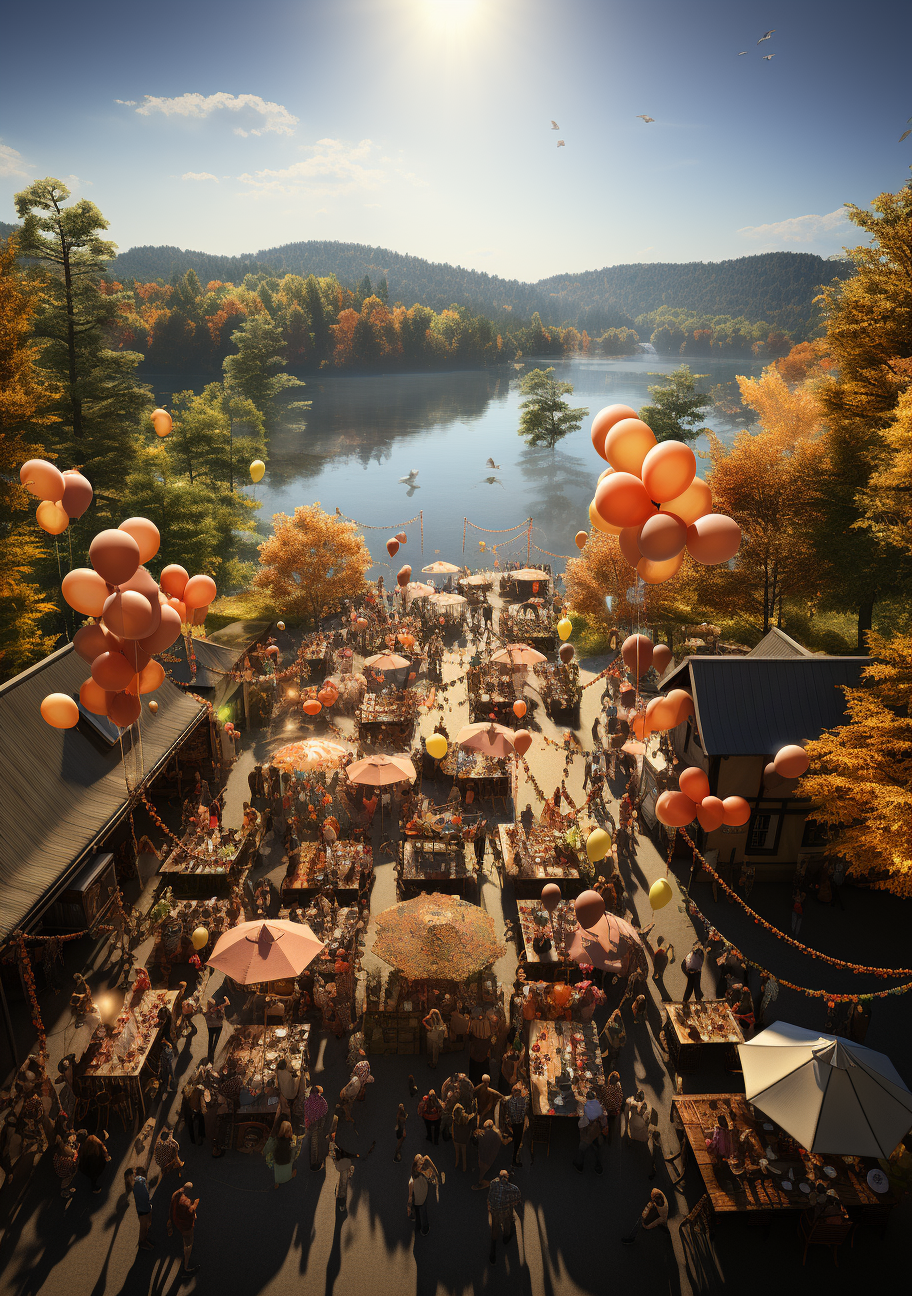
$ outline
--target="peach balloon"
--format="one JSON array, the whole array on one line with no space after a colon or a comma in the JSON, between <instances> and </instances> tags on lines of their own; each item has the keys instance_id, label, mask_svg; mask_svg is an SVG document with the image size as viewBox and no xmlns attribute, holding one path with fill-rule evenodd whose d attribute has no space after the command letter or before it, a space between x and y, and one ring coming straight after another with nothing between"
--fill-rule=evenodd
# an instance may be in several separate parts
<instances>
[{"instance_id":1,"label":"peach balloon","mask_svg":"<svg viewBox=\"0 0 912 1296\"><path fill-rule=\"evenodd\" d=\"M117 591L106 600L103 613L104 626L113 633L127 639L139 639L152 632L155 625L155 619L150 601L143 595L135 591L128 590L123 592Z\"/></svg>"},{"instance_id":2,"label":"peach balloon","mask_svg":"<svg viewBox=\"0 0 912 1296\"><path fill-rule=\"evenodd\" d=\"M646 521L640 529L637 538L637 545L642 556L655 563L663 563L677 557L684 549L687 537L687 529L684 523L674 515L669 513L658 513Z\"/></svg>"},{"instance_id":3,"label":"peach balloon","mask_svg":"<svg viewBox=\"0 0 912 1296\"><path fill-rule=\"evenodd\" d=\"M583 550L589 538L587 531L578 531L575 536L574 539L576 546L579 550Z\"/></svg>"},{"instance_id":4,"label":"peach balloon","mask_svg":"<svg viewBox=\"0 0 912 1296\"><path fill-rule=\"evenodd\" d=\"M309 699L303 703L303 711L308 715L313 717L319 714L322 709L322 704L315 699Z\"/></svg>"},{"instance_id":5,"label":"peach balloon","mask_svg":"<svg viewBox=\"0 0 912 1296\"><path fill-rule=\"evenodd\" d=\"M42 459L32 459L23 464L20 470L20 482L30 494L41 500L54 502L62 500L65 489L65 484L62 473L52 464Z\"/></svg>"},{"instance_id":6,"label":"peach balloon","mask_svg":"<svg viewBox=\"0 0 912 1296\"><path fill-rule=\"evenodd\" d=\"M182 621L180 613L169 604L161 607L161 619L158 628L149 635L140 640L140 646L143 650L152 655L164 651L174 643L180 635Z\"/></svg>"},{"instance_id":7,"label":"peach balloon","mask_svg":"<svg viewBox=\"0 0 912 1296\"><path fill-rule=\"evenodd\" d=\"M623 528L618 538L619 544L622 554L630 566L636 568L642 556L637 543L637 537L641 528L634 526Z\"/></svg>"},{"instance_id":8,"label":"peach balloon","mask_svg":"<svg viewBox=\"0 0 912 1296\"><path fill-rule=\"evenodd\" d=\"M611 466L601 472L598 477L596 485L602 481L615 471Z\"/></svg>"},{"instance_id":9,"label":"peach balloon","mask_svg":"<svg viewBox=\"0 0 912 1296\"><path fill-rule=\"evenodd\" d=\"M655 562L645 557L641 559L637 566L637 574L646 584L657 584L662 583L674 576L683 564L684 556L683 552L676 557L669 559L664 562Z\"/></svg>"},{"instance_id":10,"label":"peach balloon","mask_svg":"<svg viewBox=\"0 0 912 1296\"><path fill-rule=\"evenodd\" d=\"M638 476L622 471L616 471L598 485L594 502L597 513L610 525L621 528L642 524L657 511Z\"/></svg>"},{"instance_id":11,"label":"peach balloon","mask_svg":"<svg viewBox=\"0 0 912 1296\"><path fill-rule=\"evenodd\" d=\"M189 580L189 573L181 566L177 564L170 564L162 570L160 580L161 589L168 595L178 600L182 599L187 584Z\"/></svg>"},{"instance_id":12,"label":"peach balloon","mask_svg":"<svg viewBox=\"0 0 912 1296\"><path fill-rule=\"evenodd\" d=\"M91 677L82 684L80 689L79 698L81 705L93 714L103 716L107 716L107 691L100 687Z\"/></svg>"},{"instance_id":13,"label":"peach balloon","mask_svg":"<svg viewBox=\"0 0 912 1296\"><path fill-rule=\"evenodd\" d=\"M105 580L94 570L85 568L76 568L67 573L63 579L61 588L65 600L73 609L85 615L100 616L103 612L105 603L111 592Z\"/></svg>"},{"instance_id":14,"label":"peach balloon","mask_svg":"<svg viewBox=\"0 0 912 1296\"><path fill-rule=\"evenodd\" d=\"M410 565L404 565L397 574L397 584L403 588L410 582L412 574L412 570Z\"/></svg>"},{"instance_id":15,"label":"peach balloon","mask_svg":"<svg viewBox=\"0 0 912 1296\"><path fill-rule=\"evenodd\" d=\"M656 445L656 437L649 426L636 417L628 417L617 422L609 431L605 441L604 456L615 470L638 476L647 453Z\"/></svg>"},{"instance_id":16,"label":"peach balloon","mask_svg":"<svg viewBox=\"0 0 912 1296\"><path fill-rule=\"evenodd\" d=\"M691 823L695 817L697 808L694 801L681 791L664 791L658 798L655 805L655 814L657 819L667 826L685 827Z\"/></svg>"},{"instance_id":17,"label":"peach balloon","mask_svg":"<svg viewBox=\"0 0 912 1296\"><path fill-rule=\"evenodd\" d=\"M152 623L146 634L152 634L160 622L160 612L162 604L165 600L158 583L147 568L140 566L128 582L121 583L120 592L134 591L145 597L149 602L152 609Z\"/></svg>"},{"instance_id":18,"label":"peach balloon","mask_svg":"<svg viewBox=\"0 0 912 1296\"><path fill-rule=\"evenodd\" d=\"M399 541L395 538L390 538L386 543L387 551L390 557L394 557L398 552L400 545Z\"/></svg>"},{"instance_id":19,"label":"peach balloon","mask_svg":"<svg viewBox=\"0 0 912 1296\"><path fill-rule=\"evenodd\" d=\"M803 748L796 744L791 744L783 747L776 753L773 764L776 772L782 779L797 778L806 773L810 763L807 753Z\"/></svg>"},{"instance_id":20,"label":"peach balloon","mask_svg":"<svg viewBox=\"0 0 912 1296\"><path fill-rule=\"evenodd\" d=\"M129 684L135 673L134 668L124 655L118 651L106 651L98 656L92 664L92 678L100 687L113 692L118 692Z\"/></svg>"},{"instance_id":21,"label":"peach balloon","mask_svg":"<svg viewBox=\"0 0 912 1296\"><path fill-rule=\"evenodd\" d=\"M90 665L100 653L107 651L111 647L104 630L101 624L94 623L83 626L77 630L73 638L73 644L75 651Z\"/></svg>"},{"instance_id":22,"label":"peach balloon","mask_svg":"<svg viewBox=\"0 0 912 1296\"><path fill-rule=\"evenodd\" d=\"M602 518L595 508L595 502L593 499L588 508L590 523L594 529L606 534L618 536L623 528L611 525Z\"/></svg>"},{"instance_id":23,"label":"peach balloon","mask_svg":"<svg viewBox=\"0 0 912 1296\"><path fill-rule=\"evenodd\" d=\"M130 579L136 571L140 561L140 551L136 540L125 532L118 529L108 529L101 532L92 540L89 550L89 557L95 571L106 581L113 585L118 585Z\"/></svg>"},{"instance_id":24,"label":"peach balloon","mask_svg":"<svg viewBox=\"0 0 912 1296\"><path fill-rule=\"evenodd\" d=\"M53 693L46 696L40 704L40 710L42 717L49 726L59 729L66 729L74 727L79 721L79 712L77 704L68 694L60 693Z\"/></svg>"},{"instance_id":25,"label":"peach balloon","mask_svg":"<svg viewBox=\"0 0 912 1296\"><path fill-rule=\"evenodd\" d=\"M217 592L215 583L209 575L195 575L189 579L183 593L182 600L188 610L206 607L213 601Z\"/></svg>"},{"instance_id":26,"label":"peach balloon","mask_svg":"<svg viewBox=\"0 0 912 1296\"><path fill-rule=\"evenodd\" d=\"M650 728L649 721L645 713L635 713L630 720L630 734L639 741L645 742L650 732Z\"/></svg>"},{"instance_id":27,"label":"peach balloon","mask_svg":"<svg viewBox=\"0 0 912 1296\"><path fill-rule=\"evenodd\" d=\"M165 676L164 667L157 661L151 658L127 688L129 692L136 695L141 695L154 692L164 682Z\"/></svg>"},{"instance_id":28,"label":"peach balloon","mask_svg":"<svg viewBox=\"0 0 912 1296\"><path fill-rule=\"evenodd\" d=\"M642 463L641 478L650 498L658 502L664 502L680 496L692 483L696 474L696 460L693 450L681 441L669 440L654 446L646 455Z\"/></svg>"},{"instance_id":29,"label":"peach balloon","mask_svg":"<svg viewBox=\"0 0 912 1296\"><path fill-rule=\"evenodd\" d=\"M141 703L139 697L134 694L121 691L116 693L108 702L108 715L112 722L121 728L128 728L139 718L141 711Z\"/></svg>"},{"instance_id":30,"label":"peach balloon","mask_svg":"<svg viewBox=\"0 0 912 1296\"><path fill-rule=\"evenodd\" d=\"M188 624L188 615L186 607L182 600L175 598L168 598L168 605L178 614L181 624Z\"/></svg>"},{"instance_id":31,"label":"peach balloon","mask_svg":"<svg viewBox=\"0 0 912 1296\"><path fill-rule=\"evenodd\" d=\"M751 815L750 805L745 799L739 796L731 796L724 799L723 804L723 823L727 826L743 826L747 823Z\"/></svg>"},{"instance_id":32,"label":"peach balloon","mask_svg":"<svg viewBox=\"0 0 912 1296\"><path fill-rule=\"evenodd\" d=\"M645 714L649 731L657 733L663 732L671 726L665 722L667 718L667 708L664 708L664 697L657 697L650 700L646 708Z\"/></svg>"},{"instance_id":33,"label":"peach balloon","mask_svg":"<svg viewBox=\"0 0 912 1296\"><path fill-rule=\"evenodd\" d=\"M591 429L591 440L596 452L604 459L608 459L605 450L605 442L607 434L620 420L637 419L636 411L624 404L614 404L603 408L594 417Z\"/></svg>"},{"instance_id":34,"label":"peach balloon","mask_svg":"<svg viewBox=\"0 0 912 1296\"><path fill-rule=\"evenodd\" d=\"M120 524L118 529L131 536L137 542L140 552L140 562L145 563L152 559L159 550L161 540L160 533L157 527L150 520L140 517L133 517L125 520Z\"/></svg>"},{"instance_id":35,"label":"peach balloon","mask_svg":"<svg viewBox=\"0 0 912 1296\"><path fill-rule=\"evenodd\" d=\"M122 641L122 646L120 650L131 666L135 674L140 673L148 664L151 659L151 654L143 648L138 641L128 639Z\"/></svg>"},{"instance_id":36,"label":"peach balloon","mask_svg":"<svg viewBox=\"0 0 912 1296\"><path fill-rule=\"evenodd\" d=\"M666 644L655 644L653 650L653 666L657 673L661 676L673 659L673 655L671 650Z\"/></svg>"},{"instance_id":37,"label":"peach balloon","mask_svg":"<svg viewBox=\"0 0 912 1296\"><path fill-rule=\"evenodd\" d=\"M515 751L518 756L522 756L528 751L532 744L532 736L526 729L519 729L514 732L513 737L513 746Z\"/></svg>"},{"instance_id":38,"label":"peach balloon","mask_svg":"<svg viewBox=\"0 0 912 1296\"><path fill-rule=\"evenodd\" d=\"M683 723L688 717L694 714L694 708L692 696L683 689L673 689L666 695L666 699L675 712L675 724Z\"/></svg>"},{"instance_id":39,"label":"peach balloon","mask_svg":"<svg viewBox=\"0 0 912 1296\"><path fill-rule=\"evenodd\" d=\"M720 798L713 796L707 796L697 808L697 819L702 828L707 832L712 832L722 825L724 818L724 803Z\"/></svg>"},{"instance_id":40,"label":"peach balloon","mask_svg":"<svg viewBox=\"0 0 912 1296\"><path fill-rule=\"evenodd\" d=\"M703 480L695 478L685 491L675 498L662 503L660 507L660 512L670 512L681 518L685 525L690 526L699 518L711 512L713 504L711 490Z\"/></svg>"},{"instance_id":41,"label":"peach balloon","mask_svg":"<svg viewBox=\"0 0 912 1296\"><path fill-rule=\"evenodd\" d=\"M527 709L527 705L524 700L519 699L513 703L512 708L514 714L516 718L521 719L525 716Z\"/></svg>"},{"instance_id":42,"label":"peach balloon","mask_svg":"<svg viewBox=\"0 0 912 1296\"><path fill-rule=\"evenodd\" d=\"M640 634L634 634L625 639L621 648L621 656L628 669L637 676L642 676L649 670L652 663L653 653L653 643L647 636Z\"/></svg>"},{"instance_id":43,"label":"peach balloon","mask_svg":"<svg viewBox=\"0 0 912 1296\"><path fill-rule=\"evenodd\" d=\"M62 475L65 484L63 494L60 500L61 505L71 520L78 520L87 510L93 500L93 489L90 482L79 471L66 469Z\"/></svg>"},{"instance_id":44,"label":"peach balloon","mask_svg":"<svg viewBox=\"0 0 912 1296\"><path fill-rule=\"evenodd\" d=\"M683 770L679 777L679 789L699 805L703 800L712 794L706 773L698 767L692 766Z\"/></svg>"},{"instance_id":45,"label":"peach balloon","mask_svg":"<svg viewBox=\"0 0 912 1296\"><path fill-rule=\"evenodd\" d=\"M727 562L738 552L741 539L741 530L735 520L725 514L709 514L697 519L687 530L687 550L696 561L704 565L712 565Z\"/></svg>"},{"instance_id":46,"label":"peach balloon","mask_svg":"<svg viewBox=\"0 0 912 1296\"><path fill-rule=\"evenodd\" d=\"M62 534L69 524L69 517L60 503L44 500L38 506L36 512L36 519L39 526L47 533L54 536Z\"/></svg>"},{"instance_id":47,"label":"peach balloon","mask_svg":"<svg viewBox=\"0 0 912 1296\"><path fill-rule=\"evenodd\" d=\"M171 416L168 411L158 408L151 413L151 419L156 436L163 438L171 433L173 425Z\"/></svg>"}]
</instances>

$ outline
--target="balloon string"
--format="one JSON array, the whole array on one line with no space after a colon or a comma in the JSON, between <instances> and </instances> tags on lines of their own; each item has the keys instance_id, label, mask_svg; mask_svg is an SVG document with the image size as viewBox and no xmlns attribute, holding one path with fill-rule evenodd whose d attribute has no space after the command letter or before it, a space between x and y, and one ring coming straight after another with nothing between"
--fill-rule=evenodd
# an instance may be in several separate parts
<instances>
[{"instance_id":1,"label":"balloon string","mask_svg":"<svg viewBox=\"0 0 912 1296\"><path fill-rule=\"evenodd\" d=\"M67 642L71 642L67 612L67 606L65 598L63 598L61 589L61 600L63 611L64 626ZM58 570L58 574L61 585L63 580L58 541L56 535L54 541Z\"/></svg>"}]
</instances>

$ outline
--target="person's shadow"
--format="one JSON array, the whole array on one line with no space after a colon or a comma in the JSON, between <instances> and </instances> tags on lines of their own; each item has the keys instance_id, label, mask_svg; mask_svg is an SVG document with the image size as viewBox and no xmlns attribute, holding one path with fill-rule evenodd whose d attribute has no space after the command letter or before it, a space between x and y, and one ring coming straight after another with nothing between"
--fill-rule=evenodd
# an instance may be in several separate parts
<instances>
[{"instance_id":1,"label":"person's shadow","mask_svg":"<svg viewBox=\"0 0 912 1296\"><path fill-rule=\"evenodd\" d=\"M326 1268L325 1296L331 1296L341 1269L341 1232L342 1226L348 1215L348 1210L340 1211L334 1202L335 1220L332 1246Z\"/></svg>"}]
</instances>

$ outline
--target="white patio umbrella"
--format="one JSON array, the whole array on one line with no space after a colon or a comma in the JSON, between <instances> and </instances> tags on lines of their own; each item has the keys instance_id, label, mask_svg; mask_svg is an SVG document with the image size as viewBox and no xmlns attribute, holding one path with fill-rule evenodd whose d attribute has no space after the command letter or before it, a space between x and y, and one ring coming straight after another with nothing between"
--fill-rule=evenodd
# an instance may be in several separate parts
<instances>
[{"instance_id":1,"label":"white patio umbrella","mask_svg":"<svg viewBox=\"0 0 912 1296\"><path fill-rule=\"evenodd\" d=\"M738 1046L747 1098L809 1151L821 1154L888 1157L912 1126L912 1095L887 1056L837 1036L822 1034L779 1021L748 1042Z\"/></svg>"}]
</instances>

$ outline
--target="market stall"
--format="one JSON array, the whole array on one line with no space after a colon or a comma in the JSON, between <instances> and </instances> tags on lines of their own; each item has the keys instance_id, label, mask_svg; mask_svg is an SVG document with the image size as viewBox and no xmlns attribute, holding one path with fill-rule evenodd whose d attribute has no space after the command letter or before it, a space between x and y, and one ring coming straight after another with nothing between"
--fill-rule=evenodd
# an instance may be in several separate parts
<instances>
[{"instance_id":1,"label":"market stall","mask_svg":"<svg viewBox=\"0 0 912 1296\"><path fill-rule=\"evenodd\" d=\"M553 651L557 642L557 636L554 617L551 608L538 598L525 603L513 604L501 610L499 623L500 633L503 638L522 642L531 646L544 653Z\"/></svg>"},{"instance_id":2,"label":"market stall","mask_svg":"<svg viewBox=\"0 0 912 1296\"><path fill-rule=\"evenodd\" d=\"M226 1058L228 1067L237 1071L242 1080L237 1117L238 1121L261 1117L274 1118L280 1098L276 1075L279 1063L284 1060L286 1073L299 1079L299 1093L305 1094L309 1081L308 1047L311 1028L309 1022L275 1026L253 1025L236 1028L231 1037Z\"/></svg>"},{"instance_id":3,"label":"market stall","mask_svg":"<svg viewBox=\"0 0 912 1296\"><path fill-rule=\"evenodd\" d=\"M553 881L559 885L565 897L575 896L588 885L586 877L581 874L582 854L571 845L563 832L536 824L527 834L520 823L511 825L499 824L498 829L504 863L505 876L512 881L517 897L539 897L544 883Z\"/></svg>"},{"instance_id":4,"label":"market stall","mask_svg":"<svg viewBox=\"0 0 912 1296\"><path fill-rule=\"evenodd\" d=\"M258 843L258 828L242 834L231 828L225 832L205 835L188 833L173 849L158 869L175 895L182 897L224 896L236 885L255 854Z\"/></svg>"},{"instance_id":5,"label":"market stall","mask_svg":"<svg viewBox=\"0 0 912 1296\"><path fill-rule=\"evenodd\" d=\"M605 1082L596 1026L592 1023L534 1020L527 1024L527 1038L533 1115L575 1117L581 1116L588 1088Z\"/></svg>"},{"instance_id":6,"label":"market stall","mask_svg":"<svg viewBox=\"0 0 912 1296\"><path fill-rule=\"evenodd\" d=\"M151 913L155 920L153 947L146 961L148 966L157 966L161 980L167 985L171 968L174 963L186 963L194 953L204 962L221 935L237 922L244 920L245 914L240 901L216 898L175 900L167 889L165 895L154 904ZM197 947L193 944L193 933L203 929L208 937L204 945Z\"/></svg>"},{"instance_id":7,"label":"market stall","mask_svg":"<svg viewBox=\"0 0 912 1296\"><path fill-rule=\"evenodd\" d=\"M333 651L331 638L322 634L315 634L307 637L301 647L299 655L302 670L301 675L301 685L321 683L332 670Z\"/></svg>"},{"instance_id":8,"label":"market stall","mask_svg":"<svg viewBox=\"0 0 912 1296\"><path fill-rule=\"evenodd\" d=\"M535 598L548 598L551 579L548 573L542 570L527 567L514 569L502 573L500 580L500 594L505 602L521 602Z\"/></svg>"},{"instance_id":9,"label":"market stall","mask_svg":"<svg viewBox=\"0 0 912 1296\"><path fill-rule=\"evenodd\" d=\"M457 583L458 592L464 597L470 606L479 606L485 602L493 587L493 573L486 571L482 571L469 576L460 578Z\"/></svg>"},{"instance_id":10,"label":"market stall","mask_svg":"<svg viewBox=\"0 0 912 1296\"><path fill-rule=\"evenodd\" d=\"M692 1072L705 1065L720 1065L732 1067L737 1065L736 1047L745 1041L742 1032L726 1000L704 1000L684 1003L666 1003L667 1018L664 1035L675 1070L682 1074Z\"/></svg>"},{"instance_id":11,"label":"market stall","mask_svg":"<svg viewBox=\"0 0 912 1296\"><path fill-rule=\"evenodd\" d=\"M340 898L353 898L369 884L373 871L372 849L369 842L337 841L330 844L305 842L294 852L281 888L283 904L291 906L316 892L328 887Z\"/></svg>"},{"instance_id":12,"label":"market stall","mask_svg":"<svg viewBox=\"0 0 912 1296\"><path fill-rule=\"evenodd\" d=\"M476 799L507 798L512 796L515 776L515 761L510 757L499 758L489 757L474 751L451 747L442 761L440 767L441 773L453 779L460 788L463 805L466 802L465 792L470 785Z\"/></svg>"},{"instance_id":13,"label":"market stall","mask_svg":"<svg viewBox=\"0 0 912 1296\"><path fill-rule=\"evenodd\" d=\"M396 692L366 693L357 714L359 743L388 746L401 750L407 748L411 742L417 708L417 696L410 691Z\"/></svg>"},{"instance_id":14,"label":"market stall","mask_svg":"<svg viewBox=\"0 0 912 1296\"><path fill-rule=\"evenodd\" d=\"M572 902L562 901L551 915L541 906L540 901L531 899L517 899L519 923L523 944L523 960L527 965L527 975L552 978L556 975L563 977L570 972L578 974L578 967L570 961L568 951L578 923Z\"/></svg>"},{"instance_id":15,"label":"market stall","mask_svg":"<svg viewBox=\"0 0 912 1296\"><path fill-rule=\"evenodd\" d=\"M178 995L178 990L157 990L148 989L138 998L132 992L112 1027L98 1026L76 1068L74 1086L77 1098L85 1098L95 1103L125 1096L134 1112L145 1115L145 1091L158 1072L158 1046L165 1026L159 1019L162 1008L168 1011L168 1022Z\"/></svg>"},{"instance_id":16,"label":"market stall","mask_svg":"<svg viewBox=\"0 0 912 1296\"><path fill-rule=\"evenodd\" d=\"M398 882L403 897L422 891L438 891L463 895L477 888L477 875L474 853L467 850L461 839L451 842L425 838L411 837L399 843Z\"/></svg>"},{"instance_id":17,"label":"market stall","mask_svg":"<svg viewBox=\"0 0 912 1296\"><path fill-rule=\"evenodd\" d=\"M582 696L579 669L574 660L566 664L562 662L553 663L549 662L540 664L533 669L545 710L551 718L575 711L579 706Z\"/></svg>"}]
</instances>

